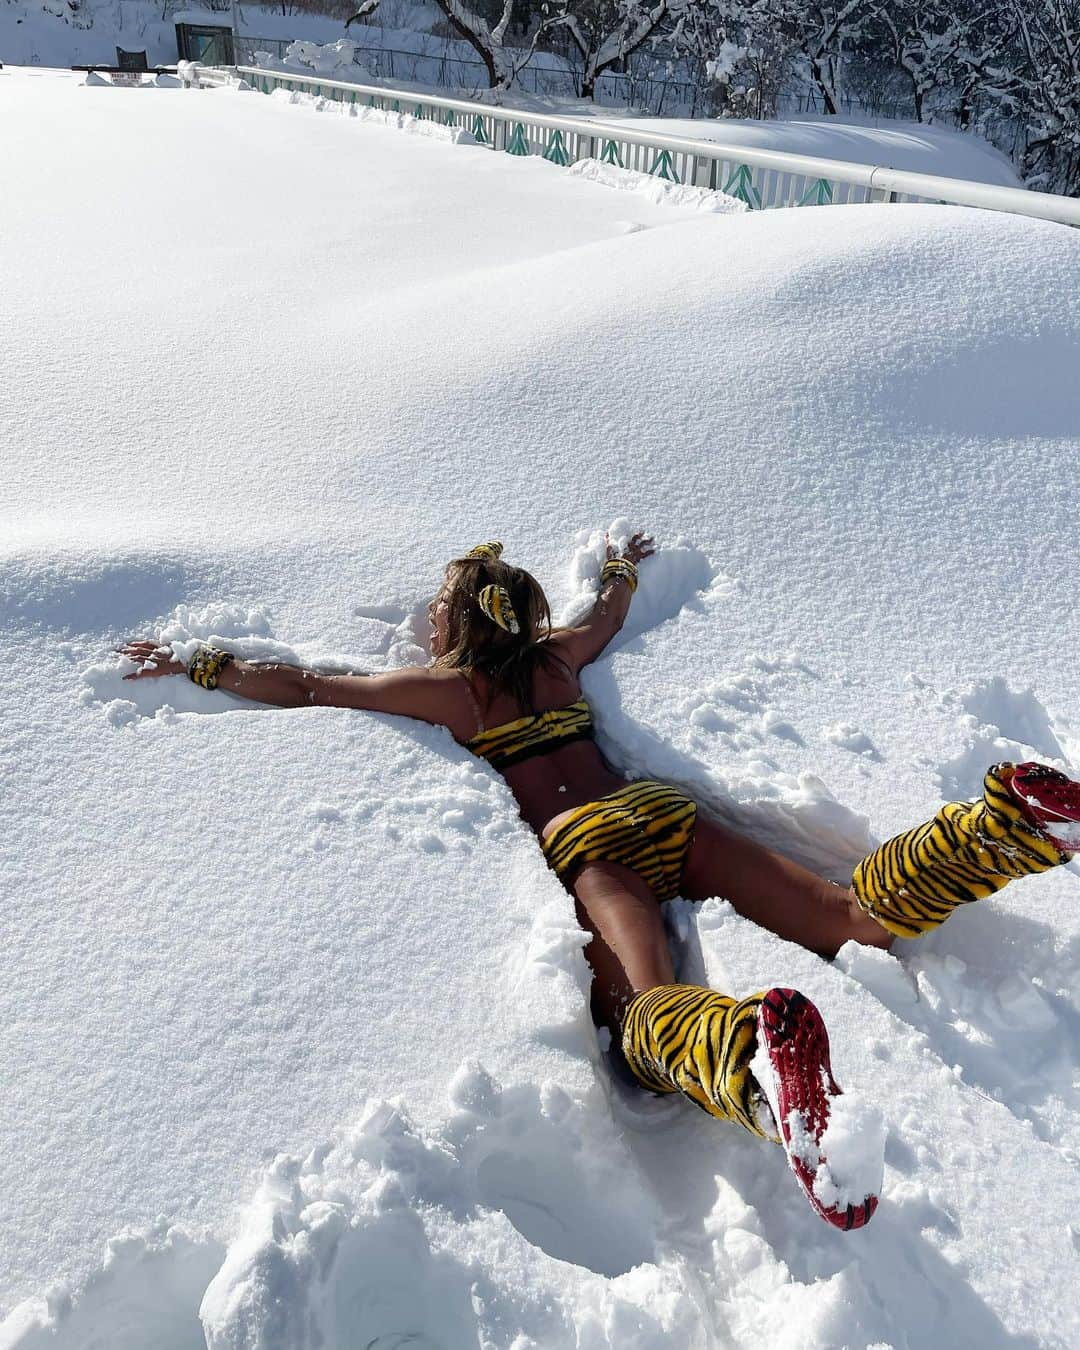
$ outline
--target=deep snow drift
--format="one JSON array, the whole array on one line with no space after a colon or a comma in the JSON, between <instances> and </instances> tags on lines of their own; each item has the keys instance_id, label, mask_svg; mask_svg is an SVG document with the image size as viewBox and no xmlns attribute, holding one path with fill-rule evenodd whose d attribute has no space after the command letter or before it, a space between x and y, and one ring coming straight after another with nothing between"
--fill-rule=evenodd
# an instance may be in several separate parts
<instances>
[{"instance_id":1,"label":"deep snow drift","mask_svg":"<svg viewBox=\"0 0 1080 1350\"><path fill-rule=\"evenodd\" d=\"M805 115L763 120L690 118L634 118L635 125L658 133L793 154L799 154L967 179L1011 187L1024 186L1009 158L980 136L943 126L895 120ZM603 120L611 120L610 109L595 114Z\"/></svg>"},{"instance_id":2,"label":"deep snow drift","mask_svg":"<svg viewBox=\"0 0 1080 1350\"><path fill-rule=\"evenodd\" d=\"M529 161L228 91L113 91L16 76L0 81L0 115L27 130L0 143L4 209L0 520L0 657L3 661L0 1007L0 1262L3 1347L577 1347L1075 1344L1079 1132L1076 871L1023 881L892 955L848 947L831 966L739 919L722 900L667 909L682 974L739 995L779 982L800 987L823 1008L840 1083L881 1111L887 1133L882 1208L862 1234L822 1226L791 1182L782 1154L677 1102L648 1100L611 1080L588 1017L581 931L499 779L438 730L362 713L257 709L178 681L122 685L109 648L126 635L219 636L238 650L361 669L419 659L417 621L449 555L493 535L546 583L559 615L582 603L597 572L599 530L620 515L660 536L624 635L586 677L606 752L625 770L678 780L740 827L838 877L876 840L977 789L988 761L1033 756L1079 765L1076 553L1080 239L1067 228L956 208L880 206L727 214L682 211Z\"/></svg>"}]
</instances>

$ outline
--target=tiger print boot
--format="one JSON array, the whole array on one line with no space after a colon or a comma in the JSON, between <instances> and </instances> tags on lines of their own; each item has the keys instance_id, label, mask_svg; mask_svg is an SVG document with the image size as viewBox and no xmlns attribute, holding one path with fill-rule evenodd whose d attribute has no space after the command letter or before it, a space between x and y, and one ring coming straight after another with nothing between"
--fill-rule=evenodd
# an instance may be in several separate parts
<instances>
[{"instance_id":1,"label":"tiger print boot","mask_svg":"<svg viewBox=\"0 0 1080 1350\"><path fill-rule=\"evenodd\" d=\"M763 995L758 994L739 1001L697 986L675 984L655 987L634 997L624 1014L622 1046L625 1059L636 1079L649 1090L659 1093L681 1092L709 1114L741 1124L753 1134L778 1140L779 1136L762 1093L749 1070L757 1046L757 1018Z\"/></svg>"},{"instance_id":2,"label":"tiger print boot","mask_svg":"<svg viewBox=\"0 0 1080 1350\"><path fill-rule=\"evenodd\" d=\"M860 907L895 936L919 937L942 924L959 906L993 895L1013 879L1042 872L1069 860L1069 853L1059 846L1070 822L1080 820L1080 788L1055 770L1043 765L1000 763L985 773L983 798L971 803L954 802L944 805L931 820L886 842L857 866L852 885Z\"/></svg>"},{"instance_id":3,"label":"tiger print boot","mask_svg":"<svg viewBox=\"0 0 1080 1350\"><path fill-rule=\"evenodd\" d=\"M737 1001L709 989L677 984L659 986L638 994L625 1009L621 1047L628 1066L641 1086L658 1093L680 1092L712 1116L737 1122L753 1134L782 1144L794 1174L815 1211L830 1224L846 1230L865 1225L877 1207L877 1196L857 1185L854 1203L836 1186L819 1145L828 1123L831 1102L840 1092L830 1069L828 1035L815 1005L794 989L775 988ZM757 1057L759 1071L769 1073L770 1099L776 1103L776 1116L750 1068L760 1044L766 1055Z\"/></svg>"}]
</instances>

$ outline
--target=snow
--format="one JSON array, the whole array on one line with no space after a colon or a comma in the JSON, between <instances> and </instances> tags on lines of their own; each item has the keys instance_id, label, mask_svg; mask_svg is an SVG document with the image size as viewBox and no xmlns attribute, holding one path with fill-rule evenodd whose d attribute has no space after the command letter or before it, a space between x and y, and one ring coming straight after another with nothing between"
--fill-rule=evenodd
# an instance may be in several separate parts
<instances>
[{"instance_id":1,"label":"snow","mask_svg":"<svg viewBox=\"0 0 1080 1350\"><path fill-rule=\"evenodd\" d=\"M201 7L171 11L163 17L163 6L148 0L84 0L73 13L59 0L56 14L33 0L2 0L0 7L0 60L7 64L65 68L73 64L113 64L117 48L146 51L149 65L175 63L177 54L175 26L179 23L232 30L231 11ZM482 88L487 82L482 63L468 42L433 35L428 29L442 17L435 8L409 2L396 16L398 26L358 24L345 31L343 19L315 13L281 13L281 6L262 6L246 3L238 5L238 30L242 37L278 44L277 55L294 40L309 45L327 45L345 39L361 49L394 52L394 69L400 74L430 80L439 78L444 59L469 62L468 67L451 67ZM553 53L535 53L529 67L552 72L565 83L571 79L565 60ZM365 51L354 73L362 78Z\"/></svg>"},{"instance_id":2,"label":"snow","mask_svg":"<svg viewBox=\"0 0 1080 1350\"><path fill-rule=\"evenodd\" d=\"M814 1185L815 1196L826 1206L835 1209L862 1203L866 1196L879 1194L882 1182L886 1134L883 1116L878 1108L843 1094L832 1101L828 1125L819 1142L820 1154L825 1161L819 1166Z\"/></svg>"},{"instance_id":3,"label":"snow","mask_svg":"<svg viewBox=\"0 0 1080 1350\"><path fill-rule=\"evenodd\" d=\"M405 113L396 113L362 105L342 102L317 95L277 88L268 96L276 101L303 107L312 111L392 128L409 134L452 143L474 143L473 135L462 126L445 126L434 121L420 119ZM715 207L705 206L700 209L718 209ZM664 204L662 194L657 204Z\"/></svg>"},{"instance_id":4,"label":"snow","mask_svg":"<svg viewBox=\"0 0 1080 1350\"><path fill-rule=\"evenodd\" d=\"M759 1040L750 1063L750 1072L762 1091L758 1120L772 1138L779 1134L777 1123L783 1119L787 1127L786 1151L794 1171L796 1159L813 1175L813 1193L825 1208L842 1211L850 1205L862 1206L868 1198L879 1196L882 1185L887 1130L880 1108L842 1092L837 1094L825 1068L821 1070L822 1088L829 1101L826 1125L819 1138L812 1119L795 1107L783 1115L776 1072L767 1047Z\"/></svg>"},{"instance_id":5,"label":"snow","mask_svg":"<svg viewBox=\"0 0 1080 1350\"><path fill-rule=\"evenodd\" d=\"M112 648L126 636L216 637L234 650L362 670L422 659L423 612L449 555L492 536L545 583L560 618L586 605L612 521L657 534L625 631L585 679L604 751L618 768L683 783L724 820L838 878L874 843L978 785L998 751L1078 765L1076 612L1079 238L1063 226L933 205L713 213L654 203L548 165L232 90L167 90L137 108L62 75L2 72L0 116L22 130L0 144L4 213L0 517L1 766L0 1131L0 1347L37 1350L341 1346L630 1347L1075 1344L1079 1125L1076 868L1023 881L892 954L848 945L831 964L752 926L720 898L666 909L679 974L740 997L775 984L801 988L826 1018L835 1074L854 1108L880 1112L886 1131L881 1209L866 1230L844 1235L819 1222L792 1181L782 1152L673 1098L650 1099L612 1076L588 1016L584 934L500 779L441 730L342 710L268 710L173 679L124 684Z\"/></svg>"},{"instance_id":6,"label":"snow","mask_svg":"<svg viewBox=\"0 0 1080 1350\"><path fill-rule=\"evenodd\" d=\"M177 56L174 16L162 18L162 6L143 0L126 0L110 5L87 0L72 11L66 3L57 5L58 14L31 0L4 0L0 7L0 58L7 72L15 65L65 68L75 64L116 64L118 49L146 52L149 66L174 64ZM202 21L219 22L223 16L203 10Z\"/></svg>"},{"instance_id":7,"label":"snow","mask_svg":"<svg viewBox=\"0 0 1080 1350\"><path fill-rule=\"evenodd\" d=\"M356 44L346 39L341 39L336 42L321 44L301 40L291 41L284 55L285 62L308 68L316 73L336 78L346 77L353 64Z\"/></svg>"},{"instance_id":8,"label":"snow","mask_svg":"<svg viewBox=\"0 0 1080 1350\"><path fill-rule=\"evenodd\" d=\"M639 172L592 159L581 159L568 168L569 174L619 190L642 194L654 203L723 214L738 213L747 209L745 203L724 193L690 185L668 182L653 175Z\"/></svg>"},{"instance_id":9,"label":"snow","mask_svg":"<svg viewBox=\"0 0 1080 1350\"><path fill-rule=\"evenodd\" d=\"M877 753L871 740L854 725L844 722L840 722L832 726L825 728L824 733L826 739L832 743L850 751L853 753L876 757Z\"/></svg>"},{"instance_id":10,"label":"snow","mask_svg":"<svg viewBox=\"0 0 1080 1350\"><path fill-rule=\"evenodd\" d=\"M673 117L641 117L630 111L572 98L528 93L546 73L570 86L573 77L564 59L556 53L534 52L520 87L503 97L504 106L616 123L631 120L636 127L682 137L954 177L1012 187L1023 186L1009 159L977 134L924 123L807 114L764 121ZM286 44L295 43L298 56L288 66L310 73L312 58L323 75L403 88L430 88L451 69L461 75L468 69L475 93L483 94L486 76L473 48L463 41L436 37L427 29L441 17L432 7L418 3L390 8L384 0L375 15L385 22L354 25L344 37L343 20L312 13L285 14L247 3L239 7L239 31L245 36L280 45L257 64L278 67ZM74 63L113 63L116 47L146 51L150 66L177 62L175 24L182 22L231 28L230 13L199 8L171 13L166 20L152 0L125 0L117 5L84 0L75 16L60 17L26 0L4 0L0 7L0 59L6 63L64 68ZM394 51L396 79L383 81L367 72L365 49ZM358 65L338 67L346 52L333 49L357 48ZM471 63L468 67L446 67L443 58Z\"/></svg>"},{"instance_id":11,"label":"snow","mask_svg":"<svg viewBox=\"0 0 1080 1350\"><path fill-rule=\"evenodd\" d=\"M806 114L767 120L659 117L633 117L634 128L693 139L702 139L727 145L798 154L965 179L1010 187L1024 186L1008 158L980 136L944 126L915 122ZM598 109L594 114L604 121L616 121L611 109Z\"/></svg>"}]
</instances>

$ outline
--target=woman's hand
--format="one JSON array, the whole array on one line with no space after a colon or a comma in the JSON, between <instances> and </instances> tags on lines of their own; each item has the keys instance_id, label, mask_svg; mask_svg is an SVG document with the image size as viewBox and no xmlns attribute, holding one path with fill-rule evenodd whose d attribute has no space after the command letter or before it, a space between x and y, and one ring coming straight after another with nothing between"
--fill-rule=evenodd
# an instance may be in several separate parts
<instances>
[{"instance_id":1,"label":"woman's hand","mask_svg":"<svg viewBox=\"0 0 1080 1350\"><path fill-rule=\"evenodd\" d=\"M621 556L635 564L645 558L655 553L655 543L652 537L640 532L633 534L628 542L624 551L620 554L617 548L608 541L606 545L606 556L608 560Z\"/></svg>"},{"instance_id":2,"label":"woman's hand","mask_svg":"<svg viewBox=\"0 0 1080 1350\"><path fill-rule=\"evenodd\" d=\"M185 664L174 657L170 648L160 647L150 641L133 641L117 649L123 655L139 665L139 669L123 676L125 680L156 677L165 675L186 674L187 668Z\"/></svg>"}]
</instances>

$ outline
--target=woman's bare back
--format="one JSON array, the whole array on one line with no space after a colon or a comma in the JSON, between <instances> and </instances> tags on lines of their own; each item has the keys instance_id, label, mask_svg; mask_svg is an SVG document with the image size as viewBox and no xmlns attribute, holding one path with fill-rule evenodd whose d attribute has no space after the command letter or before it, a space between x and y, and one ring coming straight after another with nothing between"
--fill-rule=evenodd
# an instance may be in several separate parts
<instances>
[{"instance_id":1,"label":"woman's bare back","mask_svg":"<svg viewBox=\"0 0 1080 1350\"><path fill-rule=\"evenodd\" d=\"M514 795L522 815L539 836L545 837L569 810L614 790L625 782L605 762L593 740L573 742L507 768L502 774ZM487 730L530 714L505 693L496 693L488 704L490 689L485 677L472 672L464 692L472 714L473 724L468 736L455 735L464 742L480 730L478 715ZM564 669L539 670L533 683L533 711L538 713L567 706L583 697L580 682L569 666ZM560 641L556 636L551 643L557 649ZM469 689L475 697L475 703L469 697Z\"/></svg>"}]
</instances>

